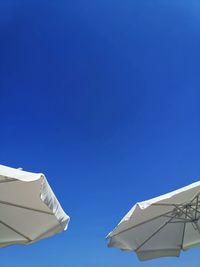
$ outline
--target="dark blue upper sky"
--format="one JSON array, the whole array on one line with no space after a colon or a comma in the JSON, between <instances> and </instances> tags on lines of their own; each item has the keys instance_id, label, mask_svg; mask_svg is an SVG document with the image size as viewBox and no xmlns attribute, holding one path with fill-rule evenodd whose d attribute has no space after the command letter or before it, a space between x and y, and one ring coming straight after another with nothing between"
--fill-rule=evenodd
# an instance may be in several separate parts
<instances>
[{"instance_id":1,"label":"dark blue upper sky","mask_svg":"<svg viewBox=\"0 0 200 267\"><path fill-rule=\"evenodd\" d=\"M26 170L45 173L52 187L66 212L71 216L71 223L67 232L29 246L14 246L0 250L1 262L3 266L30 267L40 266L101 267L115 266L180 267L197 266L199 247L184 254L178 259L163 259L140 263L133 253L123 253L115 249L107 249L104 237L119 221L135 202L151 198L198 180L200 176L200 18L200 3L196 0L189 1L183 0L143 0L122 1L116 0L92 0L54 1L36 0L32 1L2 0L0 4L0 82L1 164L17 167L22 167Z\"/></svg>"}]
</instances>

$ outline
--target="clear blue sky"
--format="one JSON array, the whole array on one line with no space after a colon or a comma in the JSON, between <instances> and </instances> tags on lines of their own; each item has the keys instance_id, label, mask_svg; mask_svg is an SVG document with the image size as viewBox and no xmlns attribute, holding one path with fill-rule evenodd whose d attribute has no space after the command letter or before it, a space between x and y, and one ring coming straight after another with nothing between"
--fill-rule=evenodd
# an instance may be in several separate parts
<instances>
[{"instance_id":1,"label":"clear blue sky","mask_svg":"<svg viewBox=\"0 0 200 267\"><path fill-rule=\"evenodd\" d=\"M200 4L198 0L129 0L125 1L113 0L34 1L2 0L0 4L0 120L1 124L0 139L1 146L0 153L1 164L17 167L22 167L26 170L45 173L52 187L66 212L71 216L71 223L67 232L29 246L14 246L0 250L1 266L32 267L38 266L103 267L139 266L154 267L194 267L198 265L200 248L183 253L180 258L163 259L140 263L134 253L124 253L116 249L107 249L104 237L119 221L135 202L151 198L196 181L200 178L200 28Z\"/></svg>"}]
</instances>

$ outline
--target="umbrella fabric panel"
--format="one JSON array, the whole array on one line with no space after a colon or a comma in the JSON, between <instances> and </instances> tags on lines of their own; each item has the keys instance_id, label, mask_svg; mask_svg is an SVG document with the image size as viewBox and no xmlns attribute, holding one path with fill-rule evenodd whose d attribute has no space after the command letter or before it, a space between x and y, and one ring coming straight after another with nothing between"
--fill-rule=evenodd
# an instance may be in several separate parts
<instances>
[{"instance_id":1,"label":"umbrella fabric panel","mask_svg":"<svg viewBox=\"0 0 200 267\"><path fill-rule=\"evenodd\" d=\"M12 242L19 243L23 243L27 241L25 237L24 237L20 234L14 231L9 227L6 227L8 226L1 223L0 226L0 247L6 246L8 244Z\"/></svg>"},{"instance_id":2,"label":"umbrella fabric panel","mask_svg":"<svg viewBox=\"0 0 200 267\"><path fill-rule=\"evenodd\" d=\"M148 253L148 259L158 257L166 256L170 256L179 255L180 252L182 247L183 241L184 224L179 225L175 223L167 223L169 224L164 224L161 226L159 226L157 230L153 232L149 232L149 238L148 238L140 245L136 249L136 253L141 260L142 254L146 260L147 255L147 251Z\"/></svg>"},{"instance_id":3,"label":"umbrella fabric panel","mask_svg":"<svg viewBox=\"0 0 200 267\"><path fill-rule=\"evenodd\" d=\"M9 202L11 204L22 206L29 208L37 209L43 211L49 212L50 211L49 207L44 204L41 200L40 198L42 186L42 182L41 179L40 179L33 182L24 182L17 180L12 181L12 182L0 184L0 204L9 206Z\"/></svg>"},{"instance_id":4,"label":"umbrella fabric panel","mask_svg":"<svg viewBox=\"0 0 200 267\"><path fill-rule=\"evenodd\" d=\"M178 257L180 254L180 249L168 249L163 250L159 249L160 250L153 250L143 251L137 252L137 255L140 260L143 261L149 260L161 257L170 257L168 256Z\"/></svg>"},{"instance_id":5,"label":"umbrella fabric panel","mask_svg":"<svg viewBox=\"0 0 200 267\"><path fill-rule=\"evenodd\" d=\"M191 223L187 223L186 226L184 235L183 248L185 250L189 249L190 247L199 245L200 243L200 235L199 231L200 227L200 223L199 221L195 223L197 224Z\"/></svg>"}]
</instances>

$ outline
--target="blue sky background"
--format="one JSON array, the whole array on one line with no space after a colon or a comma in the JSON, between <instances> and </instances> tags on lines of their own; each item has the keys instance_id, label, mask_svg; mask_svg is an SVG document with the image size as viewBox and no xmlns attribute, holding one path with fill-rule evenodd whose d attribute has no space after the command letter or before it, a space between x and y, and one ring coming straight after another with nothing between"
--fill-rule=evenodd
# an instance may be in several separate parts
<instances>
[{"instance_id":1,"label":"blue sky background","mask_svg":"<svg viewBox=\"0 0 200 267\"><path fill-rule=\"evenodd\" d=\"M104 267L113 266L179 267L198 266L200 249L197 248L182 254L180 258L165 258L142 263L138 261L134 253L123 253L116 249L107 249L105 237L132 206L135 202L151 198L196 181L200 178L200 45L200 4L198 0L187 1L183 0L129 0L125 1L113 0L97 0L49 1L41 0L27 1L1 0L0 5L0 118L1 124L0 145L1 164L17 167L22 167L26 170L45 173L52 187L66 212L71 216L71 223L67 232L29 246L14 246L0 250L1 266L31 267L36 266Z\"/></svg>"}]
</instances>

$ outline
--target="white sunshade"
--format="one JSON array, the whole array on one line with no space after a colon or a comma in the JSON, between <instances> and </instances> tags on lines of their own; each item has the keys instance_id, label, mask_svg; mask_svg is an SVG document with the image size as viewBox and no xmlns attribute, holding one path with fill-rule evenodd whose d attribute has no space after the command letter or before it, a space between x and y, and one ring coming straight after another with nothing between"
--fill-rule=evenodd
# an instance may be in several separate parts
<instances>
[{"instance_id":1,"label":"white sunshade","mask_svg":"<svg viewBox=\"0 0 200 267\"><path fill-rule=\"evenodd\" d=\"M164 195L145 201L137 203L133 207L120 222L116 228L111 232L109 233L107 237L109 241L108 246L111 247L115 247L125 251L135 251L140 260L146 260L166 256L179 256L181 250L186 250L192 247L200 244L200 182L197 182L190 185Z\"/></svg>"},{"instance_id":2,"label":"white sunshade","mask_svg":"<svg viewBox=\"0 0 200 267\"><path fill-rule=\"evenodd\" d=\"M48 237L67 229L69 220L69 216L64 212L49 185L44 175L40 173L36 173L26 172L19 169L16 169L0 165L0 247L7 246L13 244L29 244L43 238Z\"/></svg>"}]
</instances>

